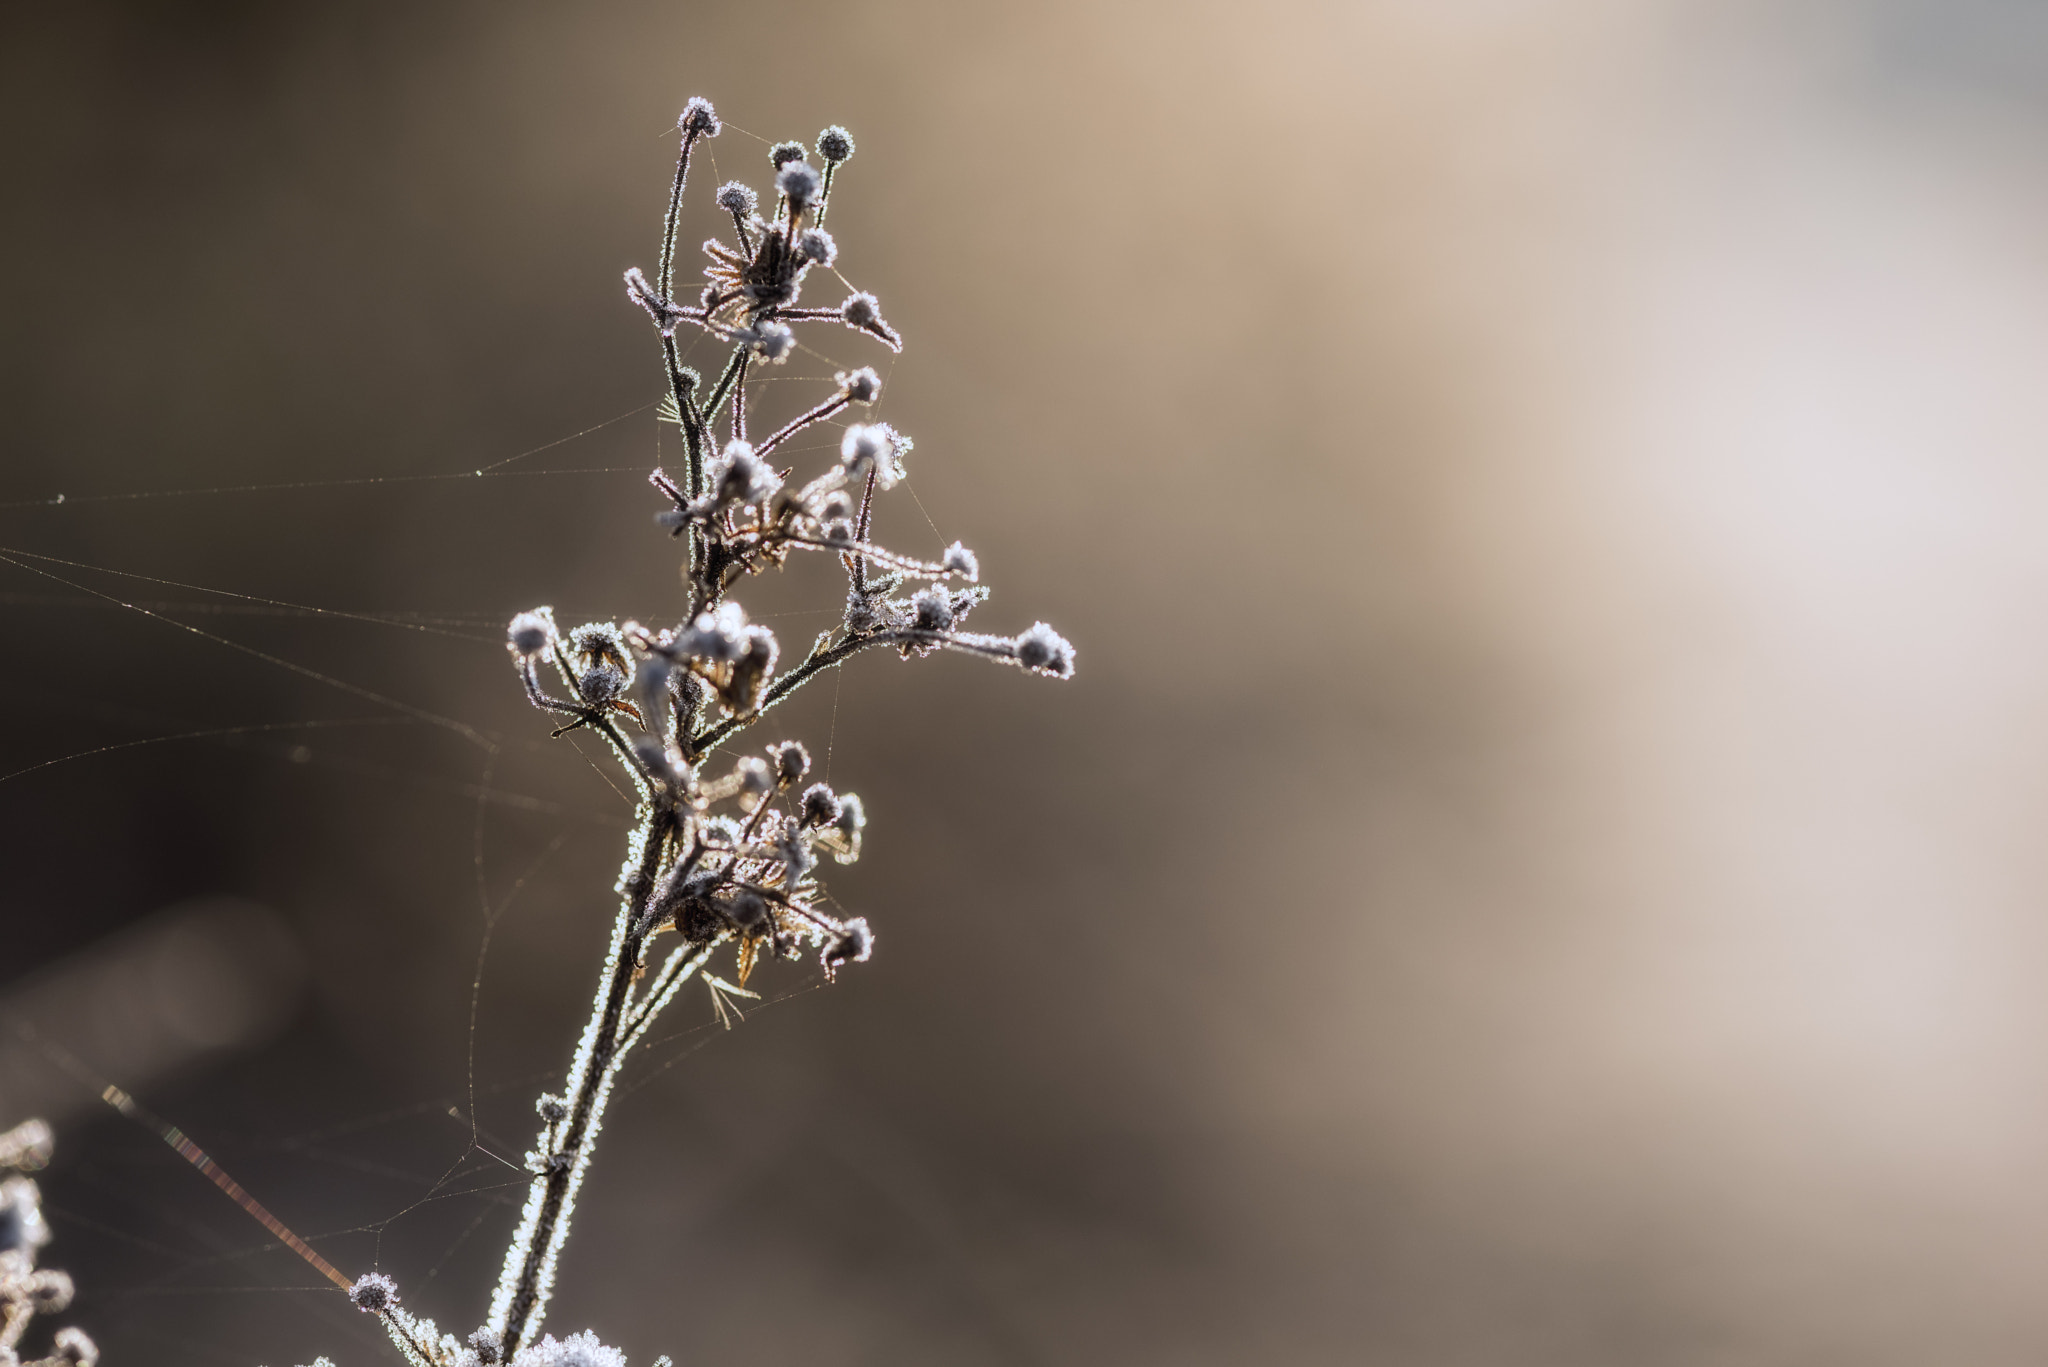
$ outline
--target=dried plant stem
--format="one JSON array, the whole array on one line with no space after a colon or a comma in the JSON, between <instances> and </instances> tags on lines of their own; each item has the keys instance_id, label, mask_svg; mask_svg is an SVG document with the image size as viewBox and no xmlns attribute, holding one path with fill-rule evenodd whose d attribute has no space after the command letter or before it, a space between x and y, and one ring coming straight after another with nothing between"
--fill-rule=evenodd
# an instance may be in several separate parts
<instances>
[{"instance_id":1,"label":"dried plant stem","mask_svg":"<svg viewBox=\"0 0 2048 1367\"><path fill-rule=\"evenodd\" d=\"M657 793L644 804L621 879L625 892L615 920L608 954L560 1103L567 1113L543 1125L533 1158L537 1171L494 1298L488 1326L505 1361L530 1341L552 1292L556 1262L569 1233L574 1204L594 1150L614 1081L632 1046L644 1038L648 1024L710 955L712 946L677 952L636 1003L633 984L642 973L645 944L654 929L646 917L647 900L679 830L673 803Z\"/></svg>"}]
</instances>

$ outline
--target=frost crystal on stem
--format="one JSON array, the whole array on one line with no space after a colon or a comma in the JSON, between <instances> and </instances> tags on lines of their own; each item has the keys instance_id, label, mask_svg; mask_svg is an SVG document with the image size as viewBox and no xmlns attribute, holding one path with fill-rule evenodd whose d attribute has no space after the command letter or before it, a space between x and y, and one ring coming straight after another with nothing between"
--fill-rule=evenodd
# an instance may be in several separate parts
<instances>
[{"instance_id":1,"label":"frost crystal on stem","mask_svg":"<svg viewBox=\"0 0 2048 1367\"><path fill-rule=\"evenodd\" d=\"M822 223L855 144L844 128L828 127L816 141L822 172L798 141L774 145L772 199L735 180L713 196L733 235L704 242L706 284L693 304L679 302L673 274L682 201L695 145L722 130L710 103L693 98L677 123L681 146L653 278L637 267L624 272L627 296L654 324L668 390L662 414L683 431L683 468L649 475L664 504L655 521L684 542L686 598L672 626L592 621L563 634L546 606L517 614L508 626L507 652L530 703L559 720L555 734L588 729L604 741L638 793L637 816L616 888L620 900L595 996L561 1091L538 1100L542 1128L526 1160L530 1188L483 1328L462 1342L409 1314L392 1279L372 1272L350 1294L421 1367L622 1367L623 1358L587 1332L558 1340L541 1332L560 1256L620 1066L689 979L703 973L722 1013L761 960L813 957L826 979L873 956L876 940L867 918L834 913L819 878L820 850L844 865L859 858L867 815L859 796L806 781L811 759L800 743L781 740L724 766L711 758L798 689L867 649L892 648L904 658L950 649L1060 679L1073 674L1074 647L1041 621L1014 637L965 631L965 619L988 597L976 555L956 541L931 559L889 550L874 540L875 498L903 481L912 441L888 423L850 423L832 455L786 466L772 455L795 436L880 398L881 380L870 366L839 372L816 404L767 436L747 432L747 381L756 367L784 362L809 324L847 326L898 352L903 344L872 293L854 290L829 305L799 306L815 269L836 277L842 248ZM806 552L835 557L848 579L841 619L788 668L773 630L751 620L733 592L744 580ZM730 349L715 381L681 365L675 334L695 327ZM736 985L702 971L730 948Z\"/></svg>"}]
</instances>

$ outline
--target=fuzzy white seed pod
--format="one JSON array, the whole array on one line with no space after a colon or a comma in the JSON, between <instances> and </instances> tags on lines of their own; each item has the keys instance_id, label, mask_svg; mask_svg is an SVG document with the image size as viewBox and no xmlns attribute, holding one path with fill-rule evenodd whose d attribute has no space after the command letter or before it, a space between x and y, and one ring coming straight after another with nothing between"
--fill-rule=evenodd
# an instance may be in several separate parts
<instances>
[{"instance_id":1,"label":"fuzzy white seed pod","mask_svg":"<svg viewBox=\"0 0 2048 1367\"><path fill-rule=\"evenodd\" d=\"M796 255L802 260L818 266L831 267L836 260L836 243L829 233L819 228L809 228L799 233L796 244Z\"/></svg>"},{"instance_id":2,"label":"fuzzy white seed pod","mask_svg":"<svg viewBox=\"0 0 2048 1367\"><path fill-rule=\"evenodd\" d=\"M1063 679L1071 677L1074 671L1074 647L1047 624L1039 621L1015 639L1017 659L1026 669Z\"/></svg>"},{"instance_id":3,"label":"fuzzy white seed pod","mask_svg":"<svg viewBox=\"0 0 2048 1367\"><path fill-rule=\"evenodd\" d=\"M778 783L786 787L801 781L808 771L811 762L807 750L800 742L788 741L771 746L767 752Z\"/></svg>"},{"instance_id":4,"label":"fuzzy white seed pod","mask_svg":"<svg viewBox=\"0 0 2048 1367\"><path fill-rule=\"evenodd\" d=\"M75 1327L66 1327L59 1330L54 1337L53 1348L55 1358L73 1367L95 1367L99 1359L99 1351L93 1340L82 1330Z\"/></svg>"},{"instance_id":5,"label":"fuzzy white seed pod","mask_svg":"<svg viewBox=\"0 0 2048 1367\"><path fill-rule=\"evenodd\" d=\"M678 129L688 137L718 136L722 129L722 125L711 103L702 97L693 97L688 100L678 122Z\"/></svg>"},{"instance_id":6,"label":"fuzzy white seed pod","mask_svg":"<svg viewBox=\"0 0 2048 1367\"><path fill-rule=\"evenodd\" d=\"M720 186L714 197L718 207L743 218L751 217L758 209L758 195L755 190L741 182L733 181Z\"/></svg>"},{"instance_id":7,"label":"fuzzy white seed pod","mask_svg":"<svg viewBox=\"0 0 2048 1367\"><path fill-rule=\"evenodd\" d=\"M915 595L912 601L912 624L916 630L936 632L944 631L952 627L954 616L950 596L946 591L936 586L930 586Z\"/></svg>"},{"instance_id":8,"label":"fuzzy white seed pod","mask_svg":"<svg viewBox=\"0 0 2048 1367\"><path fill-rule=\"evenodd\" d=\"M788 201L793 217L815 203L822 187L822 180L817 170L801 160L795 160L783 166L777 174L777 188Z\"/></svg>"},{"instance_id":9,"label":"fuzzy white seed pod","mask_svg":"<svg viewBox=\"0 0 2048 1367\"><path fill-rule=\"evenodd\" d=\"M531 658L546 650L556 637L556 629L549 609L542 608L516 614L508 626L508 647L516 657Z\"/></svg>"},{"instance_id":10,"label":"fuzzy white seed pod","mask_svg":"<svg viewBox=\"0 0 2048 1367\"><path fill-rule=\"evenodd\" d=\"M822 160L830 164L841 163L851 158L855 149L853 141L847 129L833 124L820 132L815 148Z\"/></svg>"},{"instance_id":11,"label":"fuzzy white seed pod","mask_svg":"<svg viewBox=\"0 0 2048 1367\"><path fill-rule=\"evenodd\" d=\"M395 1281L387 1275L373 1272L362 1275L350 1288L349 1295L351 1302L360 1310L370 1313L378 1313L396 1306L399 1300Z\"/></svg>"},{"instance_id":12,"label":"fuzzy white seed pod","mask_svg":"<svg viewBox=\"0 0 2048 1367\"><path fill-rule=\"evenodd\" d=\"M838 372L834 377L842 392L850 401L866 405L874 403L880 396L882 381L872 367L862 367L850 372Z\"/></svg>"},{"instance_id":13,"label":"fuzzy white seed pod","mask_svg":"<svg viewBox=\"0 0 2048 1367\"><path fill-rule=\"evenodd\" d=\"M957 540L947 548L942 559L942 568L970 582L978 581L978 560L974 553Z\"/></svg>"}]
</instances>

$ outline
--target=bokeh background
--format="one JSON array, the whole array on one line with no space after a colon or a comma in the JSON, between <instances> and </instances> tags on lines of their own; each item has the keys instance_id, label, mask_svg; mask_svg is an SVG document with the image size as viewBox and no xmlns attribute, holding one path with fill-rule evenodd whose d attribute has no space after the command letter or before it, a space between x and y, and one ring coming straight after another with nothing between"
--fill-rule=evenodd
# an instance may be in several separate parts
<instances>
[{"instance_id":1,"label":"bokeh background","mask_svg":"<svg viewBox=\"0 0 2048 1367\"><path fill-rule=\"evenodd\" d=\"M551 1325L692 1364L2020 1364L2048 1354L2048 636L2048 8L2022 0L1338 0L1332 3L186 5L81 3L11 9L0 44L5 159L0 737L0 1121L39 1109L63 1126L44 1190L84 1323L118 1364L386 1362L373 1327L147 1133L97 1107L89 1076L121 1080L353 1274L376 1262L446 1326L478 1321L518 1193L486 1150L516 1156L589 993L628 809L595 765L522 704L497 642L514 609L661 620L676 610L675 548L650 527L658 367L618 273L651 262L681 100L704 92L731 124L692 186L768 178L764 143L844 122L859 142L831 214L845 269L908 335L883 408L919 445L880 530L912 552L961 538L982 554L991 630L1053 620L1078 644L1081 675L1065 687L960 660L862 660L778 719L870 805L869 855L834 887L879 928L878 957L825 991L807 967L767 972L765 1001L728 1034L697 995L632 1074L583 1205ZM830 618L830 576L795 575L758 592L791 654ZM791 375L885 358L848 333L820 337ZM494 754L314 673L502 737Z\"/></svg>"}]
</instances>

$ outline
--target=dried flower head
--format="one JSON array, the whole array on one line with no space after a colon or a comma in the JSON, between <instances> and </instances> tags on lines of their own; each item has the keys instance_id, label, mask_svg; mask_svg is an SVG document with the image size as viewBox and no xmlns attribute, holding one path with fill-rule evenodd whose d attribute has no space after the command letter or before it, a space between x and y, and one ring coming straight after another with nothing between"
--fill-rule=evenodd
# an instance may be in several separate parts
<instances>
[{"instance_id":1,"label":"dried flower head","mask_svg":"<svg viewBox=\"0 0 2048 1367\"><path fill-rule=\"evenodd\" d=\"M754 189L739 181L731 181L721 186L716 192L715 203L722 209L742 219L752 216L758 210L758 194Z\"/></svg>"},{"instance_id":2,"label":"dried flower head","mask_svg":"<svg viewBox=\"0 0 2048 1367\"><path fill-rule=\"evenodd\" d=\"M806 151L802 143L795 141L783 141L772 145L769 154L771 162L778 171L789 163L802 160L806 156Z\"/></svg>"},{"instance_id":3,"label":"dried flower head","mask_svg":"<svg viewBox=\"0 0 2048 1367\"><path fill-rule=\"evenodd\" d=\"M792 218L800 214L818 199L823 183L819 172L803 160L794 160L782 166L777 175L776 182L778 190L788 201Z\"/></svg>"},{"instance_id":4,"label":"dried flower head","mask_svg":"<svg viewBox=\"0 0 2048 1367\"><path fill-rule=\"evenodd\" d=\"M803 230L797 237L796 254L800 259L813 265L829 267L835 263L838 249L831 235L821 228L814 227Z\"/></svg>"},{"instance_id":5,"label":"dried flower head","mask_svg":"<svg viewBox=\"0 0 2048 1367\"><path fill-rule=\"evenodd\" d=\"M842 163L849 159L855 150L853 141L847 129L833 124L822 131L817 138L816 149L820 159L828 163Z\"/></svg>"},{"instance_id":6,"label":"dried flower head","mask_svg":"<svg viewBox=\"0 0 2048 1367\"><path fill-rule=\"evenodd\" d=\"M866 405L874 403L880 396L882 382L873 367L862 367L850 372L838 372L835 376L836 383L849 401Z\"/></svg>"},{"instance_id":7,"label":"dried flower head","mask_svg":"<svg viewBox=\"0 0 2048 1367\"><path fill-rule=\"evenodd\" d=\"M678 121L678 128L687 138L706 137L715 137L721 132L722 126L711 103L702 97L693 97L688 100Z\"/></svg>"},{"instance_id":8,"label":"dried flower head","mask_svg":"<svg viewBox=\"0 0 2048 1367\"><path fill-rule=\"evenodd\" d=\"M379 1313L396 1306L398 1302L397 1286L394 1280L387 1275L373 1272L360 1276L349 1290L349 1298L357 1309L370 1313Z\"/></svg>"}]
</instances>

